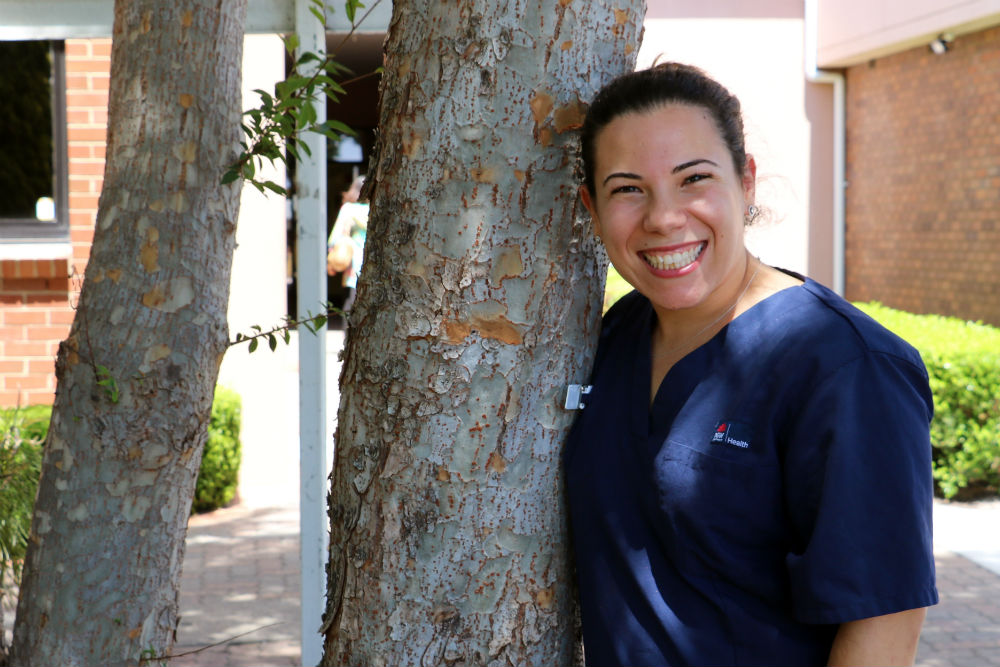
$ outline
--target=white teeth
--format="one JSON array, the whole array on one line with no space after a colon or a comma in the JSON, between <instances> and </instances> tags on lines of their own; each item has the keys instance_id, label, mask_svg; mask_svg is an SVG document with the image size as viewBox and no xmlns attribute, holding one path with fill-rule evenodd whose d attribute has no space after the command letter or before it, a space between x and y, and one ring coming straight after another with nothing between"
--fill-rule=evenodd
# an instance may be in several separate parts
<instances>
[{"instance_id":1,"label":"white teeth","mask_svg":"<svg viewBox=\"0 0 1000 667\"><path fill-rule=\"evenodd\" d=\"M682 268L692 263L700 254L703 250L706 244L702 243L687 250L678 252L661 254L643 253L642 256L646 262L656 269L663 270L674 270Z\"/></svg>"}]
</instances>

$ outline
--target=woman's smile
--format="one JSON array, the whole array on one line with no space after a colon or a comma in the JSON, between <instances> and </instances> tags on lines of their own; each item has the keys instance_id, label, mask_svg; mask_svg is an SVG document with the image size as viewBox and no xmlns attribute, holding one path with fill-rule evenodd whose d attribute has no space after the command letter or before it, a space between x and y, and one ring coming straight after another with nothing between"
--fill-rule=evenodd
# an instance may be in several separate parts
<instances>
[{"instance_id":1,"label":"woman's smile","mask_svg":"<svg viewBox=\"0 0 1000 667\"><path fill-rule=\"evenodd\" d=\"M682 275L695 269L698 261L708 244L704 241L692 244L684 248L671 250L653 249L643 251L639 254L645 262L653 269L656 274L665 277Z\"/></svg>"}]
</instances>

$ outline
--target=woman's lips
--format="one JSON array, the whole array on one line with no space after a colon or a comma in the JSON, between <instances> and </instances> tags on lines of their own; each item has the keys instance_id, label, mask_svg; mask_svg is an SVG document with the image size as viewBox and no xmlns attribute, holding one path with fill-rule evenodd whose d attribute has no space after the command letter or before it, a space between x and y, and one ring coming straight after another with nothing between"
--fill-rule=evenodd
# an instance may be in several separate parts
<instances>
[{"instance_id":1,"label":"woman's lips","mask_svg":"<svg viewBox=\"0 0 1000 667\"><path fill-rule=\"evenodd\" d=\"M656 251L644 251L639 254L649 266L658 271L674 274L681 272L695 264L707 246L707 242L702 242L680 250L660 252Z\"/></svg>"}]
</instances>

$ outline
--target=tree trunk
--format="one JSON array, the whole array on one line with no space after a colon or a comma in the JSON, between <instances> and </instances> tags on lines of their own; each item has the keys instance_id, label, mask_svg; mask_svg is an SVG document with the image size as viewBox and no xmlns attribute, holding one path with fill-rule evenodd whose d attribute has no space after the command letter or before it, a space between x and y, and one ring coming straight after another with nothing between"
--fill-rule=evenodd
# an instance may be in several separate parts
<instances>
[{"instance_id":1,"label":"tree trunk","mask_svg":"<svg viewBox=\"0 0 1000 667\"><path fill-rule=\"evenodd\" d=\"M56 367L58 383L15 626L12 663L18 667L137 665L144 654L164 655L172 644L186 528L219 366L228 341L226 313L240 186L219 186L225 165L235 160L239 131L241 62L246 0L118 0L115 5L106 168L91 256L71 333L60 346Z\"/></svg>"},{"instance_id":2,"label":"tree trunk","mask_svg":"<svg viewBox=\"0 0 1000 667\"><path fill-rule=\"evenodd\" d=\"M574 659L577 635L560 467L561 444L575 414L562 408L566 385L586 380L599 321L606 264L587 225L577 219L575 164L577 133L588 100L608 79L633 67L644 13L642 1L524 0L396 1L386 49L378 151L369 176L374 182L372 217L358 299L352 312L344 364L336 455L329 509L332 524L324 665L569 665Z\"/></svg>"}]
</instances>

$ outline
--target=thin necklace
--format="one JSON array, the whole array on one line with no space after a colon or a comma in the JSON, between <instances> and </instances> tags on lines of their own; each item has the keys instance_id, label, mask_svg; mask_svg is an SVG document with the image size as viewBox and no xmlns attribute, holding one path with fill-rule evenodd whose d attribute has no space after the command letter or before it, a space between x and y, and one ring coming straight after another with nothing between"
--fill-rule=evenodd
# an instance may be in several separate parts
<instances>
[{"instance_id":1,"label":"thin necklace","mask_svg":"<svg viewBox=\"0 0 1000 667\"><path fill-rule=\"evenodd\" d=\"M753 282L760 268L760 264L758 264L750 278L737 297L729 307L715 319L711 322L680 343L658 353L653 356L661 357L682 347L685 343L696 339L703 333L715 325L721 320L731 313L742 299Z\"/></svg>"}]
</instances>

